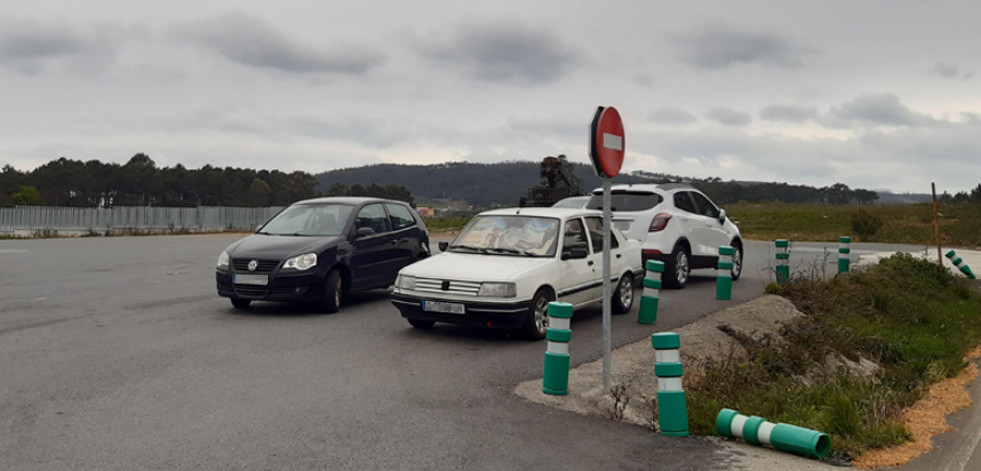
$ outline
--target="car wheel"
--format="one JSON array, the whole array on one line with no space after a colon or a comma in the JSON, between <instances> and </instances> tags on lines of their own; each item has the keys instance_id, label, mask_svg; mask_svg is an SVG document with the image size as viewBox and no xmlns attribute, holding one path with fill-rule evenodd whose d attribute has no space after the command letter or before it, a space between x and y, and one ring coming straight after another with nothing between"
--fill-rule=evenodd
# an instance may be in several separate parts
<instances>
[{"instance_id":1,"label":"car wheel","mask_svg":"<svg viewBox=\"0 0 981 471\"><path fill-rule=\"evenodd\" d=\"M410 325L415 328L422 329L429 329L433 327L436 321L427 320L407 319Z\"/></svg>"},{"instance_id":2,"label":"car wheel","mask_svg":"<svg viewBox=\"0 0 981 471\"><path fill-rule=\"evenodd\" d=\"M679 289L684 288L688 280L691 271L690 260L690 256L687 247L680 244L675 247L665 267L665 285L669 287Z\"/></svg>"},{"instance_id":3,"label":"car wheel","mask_svg":"<svg viewBox=\"0 0 981 471\"><path fill-rule=\"evenodd\" d=\"M634 297L633 276L630 274L625 274L621 277L613 296L612 311L616 314L625 314L629 312L632 306Z\"/></svg>"},{"instance_id":4,"label":"car wheel","mask_svg":"<svg viewBox=\"0 0 981 471\"><path fill-rule=\"evenodd\" d=\"M341 304L343 289L343 281L338 270L334 269L327 276L324 293L321 299L320 306L321 311L328 313L337 313Z\"/></svg>"},{"instance_id":5,"label":"car wheel","mask_svg":"<svg viewBox=\"0 0 981 471\"><path fill-rule=\"evenodd\" d=\"M237 309L245 309L249 307L252 301L248 299L236 298L231 298L231 302L233 306Z\"/></svg>"},{"instance_id":6,"label":"car wheel","mask_svg":"<svg viewBox=\"0 0 981 471\"><path fill-rule=\"evenodd\" d=\"M545 337L548 323L547 314L548 304L555 300L554 296L550 290L543 288L537 291L532 300L532 311L525 325L525 332L528 338L534 340L538 340Z\"/></svg>"},{"instance_id":7,"label":"car wheel","mask_svg":"<svg viewBox=\"0 0 981 471\"><path fill-rule=\"evenodd\" d=\"M737 242L733 242L732 246L735 250L732 258L733 266L731 273L731 278L733 281L738 280L741 274L743 258L743 253L741 244Z\"/></svg>"}]
</instances>

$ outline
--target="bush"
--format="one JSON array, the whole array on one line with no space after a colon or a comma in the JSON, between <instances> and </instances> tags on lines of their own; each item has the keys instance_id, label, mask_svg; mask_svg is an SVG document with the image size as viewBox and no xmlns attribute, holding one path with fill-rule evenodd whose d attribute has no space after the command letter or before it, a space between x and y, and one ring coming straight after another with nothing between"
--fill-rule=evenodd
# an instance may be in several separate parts
<instances>
[{"instance_id":1,"label":"bush","mask_svg":"<svg viewBox=\"0 0 981 471\"><path fill-rule=\"evenodd\" d=\"M883 221L878 217L863 210L860 210L851 217L850 221L852 232L855 235L862 241L871 241L880 228L883 226Z\"/></svg>"}]
</instances>

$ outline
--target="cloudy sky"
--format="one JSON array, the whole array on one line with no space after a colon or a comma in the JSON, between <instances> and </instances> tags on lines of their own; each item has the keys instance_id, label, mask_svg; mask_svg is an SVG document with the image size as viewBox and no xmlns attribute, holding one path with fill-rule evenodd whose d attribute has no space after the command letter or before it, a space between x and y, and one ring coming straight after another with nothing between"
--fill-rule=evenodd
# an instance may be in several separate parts
<instances>
[{"instance_id":1,"label":"cloudy sky","mask_svg":"<svg viewBox=\"0 0 981 471\"><path fill-rule=\"evenodd\" d=\"M821 186L842 182L854 188L917 192L970 190L981 182L981 1L860 1L532 1L456 2L424 0L192 1L8 1L0 15L0 162L26 172L57 158L125 163L134 153L145 152L161 167L208 165L315 172L378 163L424 164L451 161L487 162L530 160L563 153L576 162L588 163L589 126L597 106L616 106L624 120L626 153L623 171L642 170L697 177L775 181Z\"/></svg>"}]
</instances>

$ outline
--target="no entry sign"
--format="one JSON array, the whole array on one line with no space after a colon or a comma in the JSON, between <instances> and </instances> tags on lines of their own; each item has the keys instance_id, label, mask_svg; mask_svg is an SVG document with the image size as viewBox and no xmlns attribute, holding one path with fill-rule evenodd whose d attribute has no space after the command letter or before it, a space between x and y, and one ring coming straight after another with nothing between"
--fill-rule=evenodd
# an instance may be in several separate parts
<instances>
[{"instance_id":1,"label":"no entry sign","mask_svg":"<svg viewBox=\"0 0 981 471\"><path fill-rule=\"evenodd\" d=\"M625 143L623 125L618 111L612 107L599 107L594 117L591 128L591 158L597 174L602 178L611 178L618 175L623 162L625 150Z\"/></svg>"}]
</instances>

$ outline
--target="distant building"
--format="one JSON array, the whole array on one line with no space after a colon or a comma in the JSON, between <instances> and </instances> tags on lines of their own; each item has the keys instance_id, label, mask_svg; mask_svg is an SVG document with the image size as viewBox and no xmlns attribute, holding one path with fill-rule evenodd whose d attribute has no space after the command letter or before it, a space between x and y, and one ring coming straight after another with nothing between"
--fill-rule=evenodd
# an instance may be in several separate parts
<instances>
[{"instance_id":1,"label":"distant building","mask_svg":"<svg viewBox=\"0 0 981 471\"><path fill-rule=\"evenodd\" d=\"M433 208L427 207L417 207L416 209L418 214L422 217L431 217L435 216L435 211Z\"/></svg>"}]
</instances>

